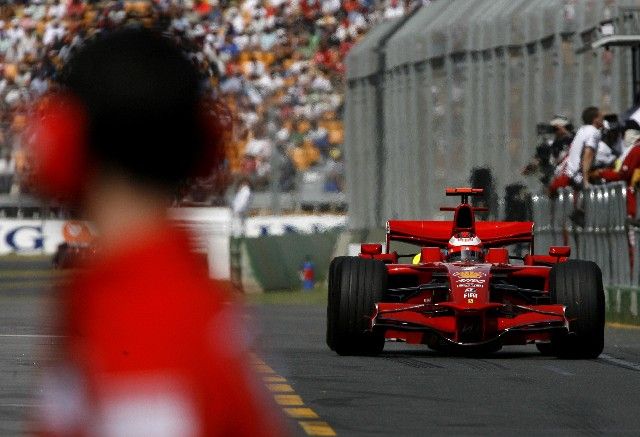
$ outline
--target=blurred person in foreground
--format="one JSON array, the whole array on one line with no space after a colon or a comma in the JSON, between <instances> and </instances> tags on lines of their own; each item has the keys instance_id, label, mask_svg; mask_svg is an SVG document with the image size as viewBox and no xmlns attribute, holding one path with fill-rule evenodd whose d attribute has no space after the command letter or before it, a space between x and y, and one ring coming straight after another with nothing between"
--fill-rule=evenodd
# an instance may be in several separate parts
<instances>
[{"instance_id":1,"label":"blurred person in foreground","mask_svg":"<svg viewBox=\"0 0 640 437\"><path fill-rule=\"evenodd\" d=\"M42 435L159 436L279 436L285 433L259 379L250 372L248 336L237 308L223 290L209 281L205 267L193 254L188 233L170 225L166 212L173 190L206 159L207 127L202 112L200 80L192 64L169 40L147 31L129 29L98 37L86 43L67 63L61 80L64 93L55 97L33 128L32 139L37 178L43 191L68 197L96 225L100 238L100 257L62 289L59 305L61 338L58 364L46 372L42 405L36 416L35 431ZM47 150L57 136L67 140L67 150ZM62 173L46 172L46 159L52 160Z\"/></svg>"}]
</instances>

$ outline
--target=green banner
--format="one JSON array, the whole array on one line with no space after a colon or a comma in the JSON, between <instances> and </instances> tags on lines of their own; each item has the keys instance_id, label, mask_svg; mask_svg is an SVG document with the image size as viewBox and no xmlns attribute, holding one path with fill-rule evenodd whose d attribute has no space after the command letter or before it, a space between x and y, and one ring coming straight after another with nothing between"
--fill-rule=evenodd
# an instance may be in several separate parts
<instances>
[{"instance_id":1,"label":"green banner","mask_svg":"<svg viewBox=\"0 0 640 437\"><path fill-rule=\"evenodd\" d=\"M292 233L279 236L264 236L257 238L243 238L240 242L248 259L253 274L253 278L261 287L265 291L293 290L302 288L300 274L302 265L308 256L314 266L316 284L325 280L336 242L341 231L336 230L314 234L298 234ZM232 240L232 246L239 242ZM244 277L247 272L242 272Z\"/></svg>"}]
</instances>

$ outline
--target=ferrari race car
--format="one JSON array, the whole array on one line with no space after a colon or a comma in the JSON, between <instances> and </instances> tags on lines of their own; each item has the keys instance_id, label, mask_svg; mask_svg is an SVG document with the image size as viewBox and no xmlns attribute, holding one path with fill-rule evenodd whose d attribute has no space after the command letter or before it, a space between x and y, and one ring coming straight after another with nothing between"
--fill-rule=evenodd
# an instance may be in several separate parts
<instances>
[{"instance_id":1,"label":"ferrari race car","mask_svg":"<svg viewBox=\"0 0 640 437\"><path fill-rule=\"evenodd\" d=\"M56 252L52 259L52 265L54 269L62 269L79 268L84 266L92 260L96 256L97 248L94 244L73 244L65 242L58 245Z\"/></svg>"},{"instance_id":2,"label":"ferrari race car","mask_svg":"<svg viewBox=\"0 0 640 437\"><path fill-rule=\"evenodd\" d=\"M402 341L413 344L425 344L435 350L460 352L497 351L504 345L535 344L542 353L569 358L595 358L602 352L604 344L604 296L601 271L595 262L569 259L571 248L563 246L550 247L548 255L534 255L533 222L512 222L476 221L474 213L482 209L469 205L468 197L482 195L482 189L455 188L446 190L447 196L462 196L458 207L444 207L440 210L454 212L453 221L388 221L384 254L382 244L362 244L359 257L335 257L330 266L328 289L327 330L326 340L329 347L340 355L375 355L382 351L386 340ZM399 255L390 245L418 245L411 255ZM515 247L523 250L524 256L513 256L508 250ZM403 264L399 258L411 258Z\"/></svg>"},{"instance_id":3,"label":"ferrari race car","mask_svg":"<svg viewBox=\"0 0 640 437\"><path fill-rule=\"evenodd\" d=\"M75 220L71 220L64 223L62 229L63 242L59 244L52 260L52 264L55 269L63 269L83 267L93 259L94 259L98 251L96 243L95 235L90 226L87 222Z\"/></svg>"}]
</instances>

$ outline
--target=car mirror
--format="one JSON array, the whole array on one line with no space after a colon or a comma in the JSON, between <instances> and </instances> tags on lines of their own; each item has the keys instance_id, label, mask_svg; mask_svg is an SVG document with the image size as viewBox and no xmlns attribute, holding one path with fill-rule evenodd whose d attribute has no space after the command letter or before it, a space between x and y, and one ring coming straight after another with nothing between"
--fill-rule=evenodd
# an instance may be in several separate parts
<instances>
[{"instance_id":1,"label":"car mirror","mask_svg":"<svg viewBox=\"0 0 640 437\"><path fill-rule=\"evenodd\" d=\"M559 257L569 257L571 253L571 248L568 246L551 246L549 249L549 254L550 256Z\"/></svg>"},{"instance_id":2,"label":"car mirror","mask_svg":"<svg viewBox=\"0 0 640 437\"><path fill-rule=\"evenodd\" d=\"M362 244L361 245L361 252L362 254L371 255L377 255L382 253L382 244L368 243L364 243Z\"/></svg>"}]
</instances>

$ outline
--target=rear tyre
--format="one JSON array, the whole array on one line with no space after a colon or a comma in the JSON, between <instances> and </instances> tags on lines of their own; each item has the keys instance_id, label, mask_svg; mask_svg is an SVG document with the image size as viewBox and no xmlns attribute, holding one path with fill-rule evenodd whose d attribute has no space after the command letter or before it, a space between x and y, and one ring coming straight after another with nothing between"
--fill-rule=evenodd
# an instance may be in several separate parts
<instances>
[{"instance_id":1,"label":"rear tyre","mask_svg":"<svg viewBox=\"0 0 640 437\"><path fill-rule=\"evenodd\" d=\"M604 295L601 270L595 262L579 260L571 260L557 265L550 270L550 293L552 301L566 306L566 316L570 324L570 334L553 339L551 344L555 355L562 358L587 359L597 358L603 350L604 344L604 325L605 321L604 300Z\"/></svg>"},{"instance_id":2,"label":"rear tyre","mask_svg":"<svg viewBox=\"0 0 640 437\"><path fill-rule=\"evenodd\" d=\"M380 353L384 346L384 337L382 333L370 330L370 318L375 310L375 304L380 301L387 284L387 271L383 262L376 260L353 257L335 258L330 267L330 278L327 314L327 343L331 349L342 355L375 355Z\"/></svg>"},{"instance_id":3,"label":"rear tyre","mask_svg":"<svg viewBox=\"0 0 640 437\"><path fill-rule=\"evenodd\" d=\"M536 347L541 354L545 356L551 356L555 354L553 348L553 344L549 342L544 342L546 343L536 343Z\"/></svg>"}]
</instances>

